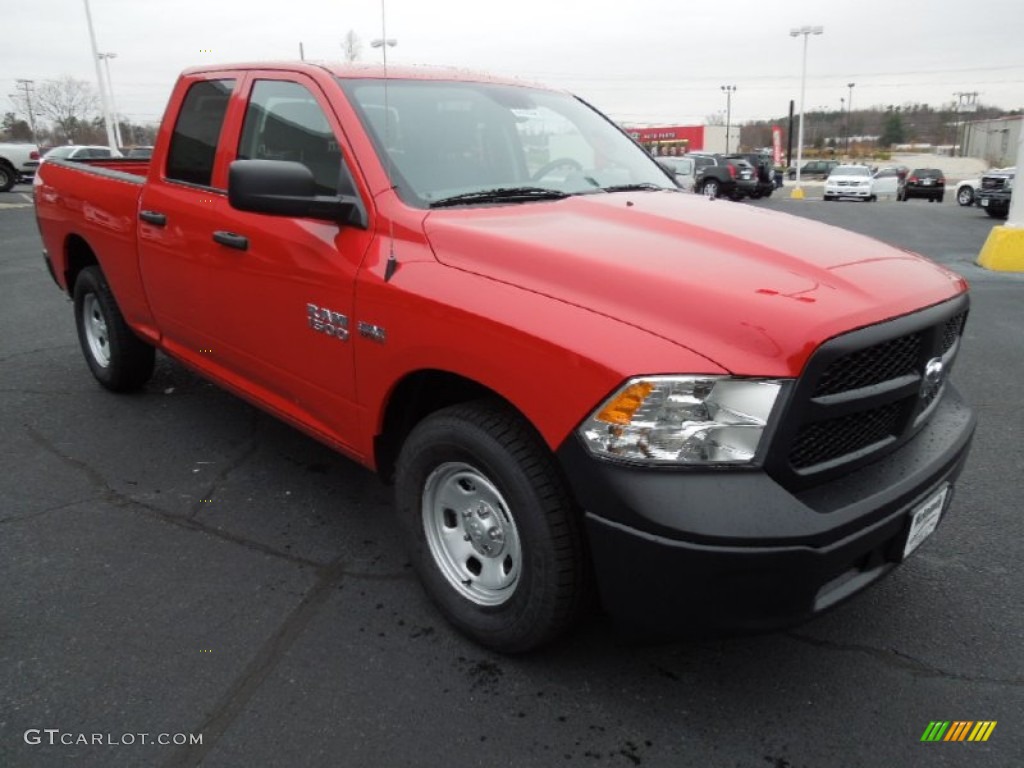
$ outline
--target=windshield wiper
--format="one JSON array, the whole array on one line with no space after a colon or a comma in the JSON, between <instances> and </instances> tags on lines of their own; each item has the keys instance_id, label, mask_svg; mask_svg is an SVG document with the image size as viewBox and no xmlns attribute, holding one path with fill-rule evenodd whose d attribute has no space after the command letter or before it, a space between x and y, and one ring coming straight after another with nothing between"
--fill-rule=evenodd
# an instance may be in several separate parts
<instances>
[{"instance_id":1,"label":"windshield wiper","mask_svg":"<svg viewBox=\"0 0 1024 768\"><path fill-rule=\"evenodd\" d=\"M661 186L650 182L625 184L602 187L602 191L607 192L644 191L662 191L671 190L674 188Z\"/></svg>"},{"instance_id":2,"label":"windshield wiper","mask_svg":"<svg viewBox=\"0 0 1024 768\"><path fill-rule=\"evenodd\" d=\"M487 190L483 190L459 194L434 201L429 204L429 208L448 207L466 204L485 203L524 202L534 200L555 200L569 197L567 193L548 188L536 187L510 187Z\"/></svg>"}]
</instances>

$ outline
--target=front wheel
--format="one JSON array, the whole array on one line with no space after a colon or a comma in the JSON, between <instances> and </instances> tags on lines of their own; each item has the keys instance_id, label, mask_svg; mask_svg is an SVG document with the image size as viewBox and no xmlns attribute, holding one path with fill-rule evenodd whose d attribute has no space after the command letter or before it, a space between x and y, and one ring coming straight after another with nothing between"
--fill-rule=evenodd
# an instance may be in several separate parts
<instances>
[{"instance_id":1,"label":"front wheel","mask_svg":"<svg viewBox=\"0 0 1024 768\"><path fill-rule=\"evenodd\" d=\"M155 361L155 350L136 336L126 323L102 272L97 265L82 269L74 283L74 308L79 341L90 370L101 385L113 391L122 392L140 389L151 378Z\"/></svg>"},{"instance_id":2,"label":"front wheel","mask_svg":"<svg viewBox=\"0 0 1024 768\"><path fill-rule=\"evenodd\" d=\"M974 201L974 195L973 191L969 186L965 186L957 192L957 201L960 206L968 207L972 205Z\"/></svg>"},{"instance_id":3,"label":"front wheel","mask_svg":"<svg viewBox=\"0 0 1024 768\"><path fill-rule=\"evenodd\" d=\"M395 477L396 509L405 532L412 561L429 595L451 623L482 645L509 653L529 651L554 639L573 623L582 604L585 584L584 554L579 518L548 449L538 435L519 415L499 403L480 401L447 407L422 420L413 430L400 451Z\"/></svg>"}]
</instances>

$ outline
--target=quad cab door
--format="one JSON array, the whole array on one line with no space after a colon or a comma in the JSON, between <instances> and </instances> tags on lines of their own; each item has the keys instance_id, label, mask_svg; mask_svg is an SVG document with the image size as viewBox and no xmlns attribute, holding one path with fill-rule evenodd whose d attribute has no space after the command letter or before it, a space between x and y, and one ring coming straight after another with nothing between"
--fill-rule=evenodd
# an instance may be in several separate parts
<instances>
[{"instance_id":1,"label":"quad cab door","mask_svg":"<svg viewBox=\"0 0 1024 768\"><path fill-rule=\"evenodd\" d=\"M210 365L220 377L277 412L351 453L358 443L353 348L351 339L355 276L372 237L367 229L327 221L245 212L230 207L225 194L229 162L235 159L289 160L303 163L313 172L320 195L357 194L344 157L351 157L338 121L319 85L304 75L280 71L254 71L243 75L222 133L213 176L218 195L193 225L202 230L195 238L198 253L178 260L182 280L190 283L191 302L174 306L183 327L200 331L189 336L194 347L201 337L201 361Z\"/></svg>"}]
</instances>

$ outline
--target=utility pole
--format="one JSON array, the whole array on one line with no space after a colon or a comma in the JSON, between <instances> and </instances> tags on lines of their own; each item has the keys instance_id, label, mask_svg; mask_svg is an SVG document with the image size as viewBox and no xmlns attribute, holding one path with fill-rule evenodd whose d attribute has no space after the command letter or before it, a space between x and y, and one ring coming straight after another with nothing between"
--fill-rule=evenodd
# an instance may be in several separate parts
<instances>
[{"instance_id":1,"label":"utility pole","mask_svg":"<svg viewBox=\"0 0 1024 768\"><path fill-rule=\"evenodd\" d=\"M26 79L16 79L16 87L23 92L28 114L30 130L32 134L32 139L33 143L38 144L34 114L32 104L31 96L34 89L34 80Z\"/></svg>"},{"instance_id":2,"label":"utility pole","mask_svg":"<svg viewBox=\"0 0 1024 768\"><path fill-rule=\"evenodd\" d=\"M957 156L957 150L958 142L960 145L959 156L963 157L965 148L959 140L960 121L959 116L961 112L974 112L977 108L977 98L980 93L976 92L954 92L954 96L958 99L954 104L954 108L956 113L953 146L953 156Z\"/></svg>"},{"instance_id":3,"label":"utility pole","mask_svg":"<svg viewBox=\"0 0 1024 768\"><path fill-rule=\"evenodd\" d=\"M736 85L721 85L721 90L726 93L727 99L726 135L725 150L726 155L730 152L730 140L731 118L731 96L736 90Z\"/></svg>"},{"instance_id":4,"label":"utility pole","mask_svg":"<svg viewBox=\"0 0 1024 768\"><path fill-rule=\"evenodd\" d=\"M101 65L92 22L89 0L83 0L85 8L92 53L96 71L96 76L104 111L104 119L109 147L114 148L118 147L105 86L104 85Z\"/></svg>"},{"instance_id":5,"label":"utility pole","mask_svg":"<svg viewBox=\"0 0 1024 768\"><path fill-rule=\"evenodd\" d=\"M849 97L847 101L846 150L848 156L850 152L851 130L852 104L852 91L856 84L853 82L849 82L847 86L849 90Z\"/></svg>"}]
</instances>

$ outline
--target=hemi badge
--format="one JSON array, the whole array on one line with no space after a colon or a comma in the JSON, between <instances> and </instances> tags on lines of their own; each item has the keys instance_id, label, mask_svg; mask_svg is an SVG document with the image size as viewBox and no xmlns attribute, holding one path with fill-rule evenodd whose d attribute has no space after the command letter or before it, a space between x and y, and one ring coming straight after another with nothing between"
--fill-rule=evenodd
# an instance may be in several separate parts
<instances>
[{"instance_id":1,"label":"hemi badge","mask_svg":"<svg viewBox=\"0 0 1024 768\"><path fill-rule=\"evenodd\" d=\"M359 335L371 340L382 344L386 342L386 331L383 327L362 321L359 321L357 326Z\"/></svg>"}]
</instances>

